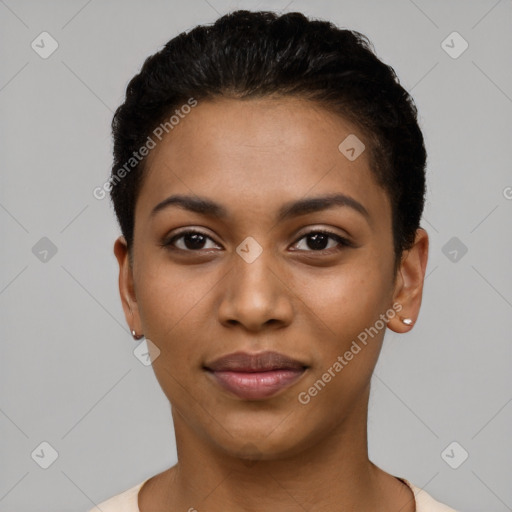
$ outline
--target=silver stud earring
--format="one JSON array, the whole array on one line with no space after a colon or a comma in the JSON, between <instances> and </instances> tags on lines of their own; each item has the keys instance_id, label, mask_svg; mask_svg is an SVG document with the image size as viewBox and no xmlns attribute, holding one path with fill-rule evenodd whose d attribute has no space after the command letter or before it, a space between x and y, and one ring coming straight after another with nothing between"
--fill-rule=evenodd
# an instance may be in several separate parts
<instances>
[{"instance_id":1,"label":"silver stud earring","mask_svg":"<svg viewBox=\"0 0 512 512\"><path fill-rule=\"evenodd\" d=\"M413 320L410 318L403 318L402 321L404 324L409 326L413 324Z\"/></svg>"}]
</instances>

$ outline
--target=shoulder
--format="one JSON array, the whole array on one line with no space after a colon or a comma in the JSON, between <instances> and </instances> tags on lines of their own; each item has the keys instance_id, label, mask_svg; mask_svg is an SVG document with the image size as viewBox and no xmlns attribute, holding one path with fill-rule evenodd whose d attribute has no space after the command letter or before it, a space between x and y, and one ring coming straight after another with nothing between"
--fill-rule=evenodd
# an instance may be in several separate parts
<instances>
[{"instance_id":1,"label":"shoulder","mask_svg":"<svg viewBox=\"0 0 512 512\"><path fill-rule=\"evenodd\" d=\"M131 488L100 503L87 512L140 512L138 506L138 495L141 488L146 481L144 481Z\"/></svg>"},{"instance_id":2,"label":"shoulder","mask_svg":"<svg viewBox=\"0 0 512 512\"><path fill-rule=\"evenodd\" d=\"M437 501L431 496L427 492L411 483L405 479L401 479L410 487L414 494L416 502L416 512L456 512L454 509L444 504Z\"/></svg>"}]
</instances>

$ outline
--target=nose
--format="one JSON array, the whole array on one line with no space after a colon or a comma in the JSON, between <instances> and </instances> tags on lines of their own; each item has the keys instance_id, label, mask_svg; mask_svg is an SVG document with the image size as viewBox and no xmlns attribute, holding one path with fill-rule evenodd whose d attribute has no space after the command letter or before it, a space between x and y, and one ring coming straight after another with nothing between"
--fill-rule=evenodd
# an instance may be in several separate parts
<instances>
[{"instance_id":1,"label":"nose","mask_svg":"<svg viewBox=\"0 0 512 512\"><path fill-rule=\"evenodd\" d=\"M283 273L272 259L268 249L262 252L258 258L250 263L246 261L237 254L233 254L233 266L222 282L222 297L218 311L219 321L225 326L241 326L248 331L258 332L270 328L281 328L290 324L293 316L293 293L285 282Z\"/></svg>"}]
</instances>

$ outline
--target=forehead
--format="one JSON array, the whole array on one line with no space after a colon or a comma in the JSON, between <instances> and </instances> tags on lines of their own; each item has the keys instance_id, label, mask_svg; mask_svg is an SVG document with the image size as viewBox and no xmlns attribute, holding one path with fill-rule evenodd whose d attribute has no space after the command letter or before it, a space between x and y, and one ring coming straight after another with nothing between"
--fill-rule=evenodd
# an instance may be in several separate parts
<instances>
[{"instance_id":1,"label":"forehead","mask_svg":"<svg viewBox=\"0 0 512 512\"><path fill-rule=\"evenodd\" d=\"M283 97L266 98L245 100L225 99L201 102L179 120L150 153L146 165L146 174L140 196L141 210L147 210L173 193L194 194L211 197L225 204L239 204L243 198L246 209L256 202L265 202L267 208L276 207L283 201L338 191L352 195L382 216L382 208L388 208L387 196L377 184L370 169L369 143L358 128L340 116L330 112L318 104L297 98ZM366 148L356 159L347 158L345 140L359 152L365 144Z\"/></svg>"}]
</instances>

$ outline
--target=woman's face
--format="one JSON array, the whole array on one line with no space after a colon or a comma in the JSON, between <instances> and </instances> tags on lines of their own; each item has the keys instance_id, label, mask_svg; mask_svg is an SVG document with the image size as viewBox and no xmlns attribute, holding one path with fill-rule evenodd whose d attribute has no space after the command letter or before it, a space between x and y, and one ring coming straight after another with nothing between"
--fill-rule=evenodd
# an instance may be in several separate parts
<instances>
[{"instance_id":1,"label":"woman's face","mask_svg":"<svg viewBox=\"0 0 512 512\"><path fill-rule=\"evenodd\" d=\"M146 174L136 205L132 269L129 265L123 239L118 240L115 251L121 267L121 293L129 326L145 335L160 351L153 364L158 381L172 405L177 431L186 431L224 452L272 459L294 453L346 428L364 429L369 385L387 323L395 330L400 330L398 299L405 298L403 273L393 279L394 260L390 201L384 190L376 184L369 166L369 150L358 154L366 140L364 134L340 117L302 99L265 99L242 101L225 99L197 104L149 154ZM414 318L417 308L405 314ZM179 195L185 202L168 199Z\"/></svg>"}]
</instances>

